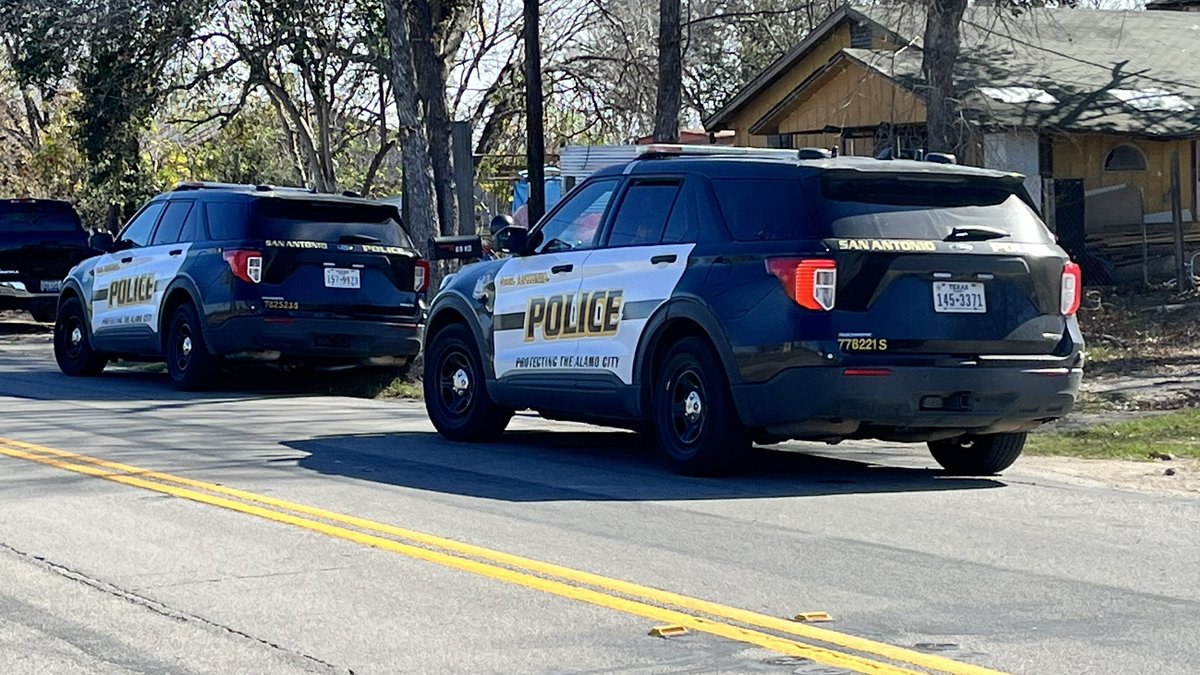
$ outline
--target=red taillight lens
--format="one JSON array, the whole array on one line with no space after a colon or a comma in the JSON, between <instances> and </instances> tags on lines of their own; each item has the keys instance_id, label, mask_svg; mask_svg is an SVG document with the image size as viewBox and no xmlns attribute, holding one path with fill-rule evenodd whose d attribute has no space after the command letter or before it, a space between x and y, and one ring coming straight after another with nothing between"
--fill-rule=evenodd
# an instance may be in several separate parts
<instances>
[{"instance_id":1,"label":"red taillight lens","mask_svg":"<svg viewBox=\"0 0 1200 675\"><path fill-rule=\"evenodd\" d=\"M423 293L427 291L431 275L430 272L430 263L425 260L417 260L414 269L414 290L419 293Z\"/></svg>"},{"instance_id":2,"label":"red taillight lens","mask_svg":"<svg viewBox=\"0 0 1200 675\"><path fill-rule=\"evenodd\" d=\"M262 279L263 260L262 255L259 251L251 250L226 250L223 254L224 259L229 265L232 272L236 278L249 283L260 283Z\"/></svg>"},{"instance_id":3,"label":"red taillight lens","mask_svg":"<svg viewBox=\"0 0 1200 675\"><path fill-rule=\"evenodd\" d=\"M1081 304L1082 292L1082 277L1080 265L1068 261L1064 266L1062 278L1060 308L1063 316L1072 316L1077 312Z\"/></svg>"},{"instance_id":4,"label":"red taillight lens","mask_svg":"<svg viewBox=\"0 0 1200 675\"><path fill-rule=\"evenodd\" d=\"M780 279L787 294L796 302L807 309L829 311L833 309L836 301L836 262L828 259L775 258L765 261L768 272Z\"/></svg>"}]
</instances>

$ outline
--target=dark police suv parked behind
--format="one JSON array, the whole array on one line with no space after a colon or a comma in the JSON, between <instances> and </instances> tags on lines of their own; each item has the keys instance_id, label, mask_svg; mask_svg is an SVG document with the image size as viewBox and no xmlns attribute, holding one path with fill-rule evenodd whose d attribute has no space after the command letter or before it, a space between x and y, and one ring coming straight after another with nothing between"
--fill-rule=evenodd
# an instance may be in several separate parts
<instances>
[{"instance_id":1,"label":"dark police suv parked behind","mask_svg":"<svg viewBox=\"0 0 1200 675\"><path fill-rule=\"evenodd\" d=\"M0 199L0 310L26 310L39 322L51 322L55 320L57 300L64 279L72 266L93 254L88 247L88 237L75 210L68 202L37 199Z\"/></svg>"},{"instance_id":2,"label":"dark police suv parked behind","mask_svg":"<svg viewBox=\"0 0 1200 675\"><path fill-rule=\"evenodd\" d=\"M325 364L399 365L419 352L429 264L416 253L394 206L350 196L318 194L302 189L189 182L148 202L115 238L97 234L94 246L109 252L88 260L73 269L61 293L54 339L56 358L64 374L97 375L111 358L165 359L171 379L182 389L206 386L223 358Z\"/></svg>"},{"instance_id":3,"label":"dark police suv parked behind","mask_svg":"<svg viewBox=\"0 0 1200 675\"><path fill-rule=\"evenodd\" d=\"M1081 380L1083 341L1074 315L1079 303L1080 273L1036 215L1019 175L938 163L857 158L800 158L817 153L649 146L639 160L601 171L579 186L531 230L506 229L496 239L512 257L467 266L447 281L431 305L426 337L425 397L431 419L442 435L459 440L485 440L501 433L514 410L531 408L548 417L652 430L678 471L709 474L733 467L752 441L876 439L927 442L937 462L954 473L989 474L1008 468L1022 450L1028 430L1070 412Z\"/></svg>"}]
</instances>

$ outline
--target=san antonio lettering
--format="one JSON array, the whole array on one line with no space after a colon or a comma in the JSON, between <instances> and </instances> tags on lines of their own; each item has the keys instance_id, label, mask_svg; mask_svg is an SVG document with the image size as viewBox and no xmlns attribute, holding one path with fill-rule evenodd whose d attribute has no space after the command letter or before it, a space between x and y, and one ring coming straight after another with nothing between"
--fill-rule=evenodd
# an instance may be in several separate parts
<instances>
[{"instance_id":1,"label":"san antonio lettering","mask_svg":"<svg viewBox=\"0 0 1200 675\"><path fill-rule=\"evenodd\" d=\"M872 239L837 239L836 243L838 250L865 251L902 252L929 252L938 250L935 242L922 240Z\"/></svg>"},{"instance_id":2,"label":"san antonio lettering","mask_svg":"<svg viewBox=\"0 0 1200 675\"><path fill-rule=\"evenodd\" d=\"M525 342L535 341L539 328L543 339L550 340L572 337L598 337L615 335L618 329L623 305L623 290L603 290L592 292L582 292L577 295L563 294L532 298L528 302L524 322Z\"/></svg>"}]
</instances>

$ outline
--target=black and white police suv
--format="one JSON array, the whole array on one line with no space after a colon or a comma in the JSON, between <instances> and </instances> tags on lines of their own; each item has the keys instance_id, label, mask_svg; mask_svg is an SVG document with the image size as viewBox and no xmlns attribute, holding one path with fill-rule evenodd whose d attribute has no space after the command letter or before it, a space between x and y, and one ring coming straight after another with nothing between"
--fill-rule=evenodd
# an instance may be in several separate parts
<instances>
[{"instance_id":1,"label":"black and white police suv","mask_svg":"<svg viewBox=\"0 0 1200 675\"><path fill-rule=\"evenodd\" d=\"M92 255L88 246L88 235L71 203L55 200L21 198L0 200L0 310L27 310L38 322L51 322L55 320L57 300L65 276L74 265Z\"/></svg>"},{"instance_id":2,"label":"black and white police suv","mask_svg":"<svg viewBox=\"0 0 1200 675\"><path fill-rule=\"evenodd\" d=\"M601 171L581 184L531 230L504 229L496 241L511 257L468 265L447 281L432 303L426 333L425 397L431 419L442 435L455 440L487 440L503 432L514 410L533 409L545 417L652 430L675 468L686 473L714 473L733 468L753 441L868 439L927 443L938 463L955 474L991 474L1011 466L1023 448L1028 430L1071 411L1081 381L1083 341L1075 316L1080 301L1081 274L1038 218L1019 175L939 163L859 158L803 158L813 151L766 151L648 146L638 160Z\"/></svg>"},{"instance_id":3,"label":"black and white police suv","mask_svg":"<svg viewBox=\"0 0 1200 675\"><path fill-rule=\"evenodd\" d=\"M104 254L86 260L71 271L60 294L54 338L55 355L62 371L69 375L96 375L114 358L165 360L171 380L182 389L205 387L222 361L238 359L306 364L398 366L419 353L430 265L415 250L394 206L350 196L318 194L303 189L187 182L147 203L113 239L110 234L94 235L92 245Z\"/></svg>"}]
</instances>

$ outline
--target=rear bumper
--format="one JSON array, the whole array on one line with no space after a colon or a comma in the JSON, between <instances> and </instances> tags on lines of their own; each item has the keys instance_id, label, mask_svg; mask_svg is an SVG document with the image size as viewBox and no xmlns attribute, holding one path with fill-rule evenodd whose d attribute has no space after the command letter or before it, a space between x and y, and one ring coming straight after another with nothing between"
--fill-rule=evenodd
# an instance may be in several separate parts
<instances>
[{"instance_id":1,"label":"rear bumper","mask_svg":"<svg viewBox=\"0 0 1200 675\"><path fill-rule=\"evenodd\" d=\"M1042 367L957 366L953 367L886 367L857 374L842 367L799 367L785 370L766 382L732 387L739 415L748 426L767 430L772 434L796 438L837 436L898 437L919 430L1016 431L1031 428L1041 422L1065 416L1073 408L1082 378L1082 369L1057 366Z\"/></svg>"},{"instance_id":2,"label":"rear bumper","mask_svg":"<svg viewBox=\"0 0 1200 675\"><path fill-rule=\"evenodd\" d=\"M18 281L0 280L0 309L23 309L34 303L51 304L56 303L59 294L55 291L47 292L30 291L27 283Z\"/></svg>"},{"instance_id":3,"label":"rear bumper","mask_svg":"<svg viewBox=\"0 0 1200 675\"><path fill-rule=\"evenodd\" d=\"M420 352L424 328L420 324L390 321L375 321L343 319L234 317L217 326L210 326L207 332L208 347L216 354L271 360L295 358L340 361L357 361L387 357L414 357Z\"/></svg>"}]
</instances>

